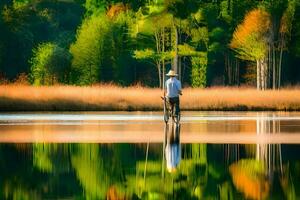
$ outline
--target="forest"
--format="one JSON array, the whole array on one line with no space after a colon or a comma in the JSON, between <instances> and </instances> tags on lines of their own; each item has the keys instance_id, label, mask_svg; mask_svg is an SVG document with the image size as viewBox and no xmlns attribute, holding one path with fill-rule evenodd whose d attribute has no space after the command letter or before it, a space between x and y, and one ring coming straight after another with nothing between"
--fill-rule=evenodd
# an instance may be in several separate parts
<instances>
[{"instance_id":1,"label":"forest","mask_svg":"<svg viewBox=\"0 0 300 200\"><path fill-rule=\"evenodd\" d=\"M46 85L78 85L83 86L107 83L111 83L122 86L141 85L151 87L162 87L165 78L164 74L170 69L174 69L185 87L203 88L213 86L250 86L262 90L271 89L300 84L300 0L136 0L1 0L0 5L0 84L17 83L24 83L37 86Z\"/></svg>"}]
</instances>

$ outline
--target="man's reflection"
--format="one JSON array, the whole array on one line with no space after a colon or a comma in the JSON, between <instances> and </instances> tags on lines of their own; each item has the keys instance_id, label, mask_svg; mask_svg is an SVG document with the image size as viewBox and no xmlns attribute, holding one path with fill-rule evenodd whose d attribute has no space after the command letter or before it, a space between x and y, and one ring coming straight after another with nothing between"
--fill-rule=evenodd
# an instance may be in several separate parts
<instances>
[{"instance_id":1,"label":"man's reflection","mask_svg":"<svg viewBox=\"0 0 300 200\"><path fill-rule=\"evenodd\" d=\"M171 173L176 171L177 166L178 166L181 159L181 154L180 135L180 124L178 124L172 123L172 124L169 130L168 128L169 124L165 125L167 126L165 130L165 131L167 142L165 150L165 154L166 160L167 170Z\"/></svg>"}]
</instances>

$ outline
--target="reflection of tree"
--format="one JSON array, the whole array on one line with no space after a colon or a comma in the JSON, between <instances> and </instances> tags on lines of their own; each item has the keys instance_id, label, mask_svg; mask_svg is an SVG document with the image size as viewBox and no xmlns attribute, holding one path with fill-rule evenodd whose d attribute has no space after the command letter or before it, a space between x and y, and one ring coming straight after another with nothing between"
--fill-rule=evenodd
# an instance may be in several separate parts
<instances>
[{"instance_id":1,"label":"reflection of tree","mask_svg":"<svg viewBox=\"0 0 300 200\"><path fill-rule=\"evenodd\" d=\"M261 141L261 143L256 144L256 160L261 161L265 166L265 172L268 177L270 186L275 187L277 177L275 175L279 174L278 178L282 180L286 174L283 170L282 155L281 149L283 145L279 144L268 144L267 141ZM275 119L275 114L269 114L261 113L257 115L257 121L256 119L257 130L256 128L257 135L261 135L280 134L281 130L280 120ZM270 197L274 196L274 194L270 193ZM287 188L282 188L280 189L287 190Z\"/></svg>"},{"instance_id":2,"label":"reflection of tree","mask_svg":"<svg viewBox=\"0 0 300 200\"><path fill-rule=\"evenodd\" d=\"M233 182L237 189L245 194L246 197L254 199L269 198L275 198L293 199L295 196L295 188L289 171L289 164L283 164L282 153L282 144L269 144L266 138L271 134L277 134L281 132L281 127L280 120L275 119L275 114L262 113L258 113L256 121L256 134L260 139L255 147L250 145L245 146L246 153L252 158L238 161L230 166L230 172L232 176ZM269 192L273 190L279 190L275 192ZM279 191L283 191L282 195Z\"/></svg>"},{"instance_id":3,"label":"reflection of tree","mask_svg":"<svg viewBox=\"0 0 300 200\"><path fill-rule=\"evenodd\" d=\"M177 125L173 122L170 127L168 123L164 126L164 141L162 149L163 152L161 157L153 159L154 158L149 158L149 142L147 145L146 151L144 156L145 161L137 161L136 166L136 171L135 184L135 192L140 198L145 199L174 199L174 195L176 188L174 183L177 175L178 175L176 169L179 163L180 159L181 150L179 136L180 138L180 125ZM164 171L168 166L170 167L172 174L169 173L165 174ZM156 149L161 149L161 148L156 147ZM165 160L167 163L166 165Z\"/></svg>"},{"instance_id":4,"label":"reflection of tree","mask_svg":"<svg viewBox=\"0 0 300 200\"><path fill-rule=\"evenodd\" d=\"M72 147L71 159L72 165L76 172L77 177L80 182L81 186L83 187L84 193L87 199L105 199L106 197L109 199L117 196L121 199L131 195L131 188L128 189L129 193L126 193L125 184L126 179L125 178L124 172L126 165L129 165L131 161L127 163L131 156L125 157L123 156L130 153L130 146L126 145L115 145L111 147L106 145L92 144L77 144Z\"/></svg>"},{"instance_id":5,"label":"reflection of tree","mask_svg":"<svg viewBox=\"0 0 300 200\"><path fill-rule=\"evenodd\" d=\"M32 160L30 160L32 164L32 172L31 176L34 177L34 181L39 186L35 188L40 195L48 198L52 198L74 196L80 197L81 193L80 188L78 184L75 180L74 174L71 167L70 159L70 149L71 145L67 144L36 143L31 145L26 145L31 147L32 151ZM60 180L63 179L63 181Z\"/></svg>"},{"instance_id":6,"label":"reflection of tree","mask_svg":"<svg viewBox=\"0 0 300 200\"><path fill-rule=\"evenodd\" d=\"M188 172L189 176L188 176L191 180L192 184L197 185L202 185L207 183L208 177L208 171L207 152L207 145L205 144L192 144L191 147L192 148L191 161Z\"/></svg>"},{"instance_id":7,"label":"reflection of tree","mask_svg":"<svg viewBox=\"0 0 300 200\"><path fill-rule=\"evenodd\" d=\"M225 200L232 200L234 199L233 192L232 184L228 181L225 182L219 185L219 187L220 199Z\"/></svg>"},{"instance_id":8,"label":"reflection of tree","mask_svg":"<svg viewBox=\"0 0 300 200\"><path fill-rule=\"evenodd\" d=\"M136 160L136 171L134 176L127 176L128 183L132 185L135 193L140 197L138 198L147 199L166 199L165 196L172 193L172 180L169 174L168 174L162 178L161 173L162 175L162 162L161 158L158 159L148 158L146 150L144 158L145 160ZM149 151L149 145L147 149Z\"/></svg>"},{"instance_id":9,"label":"reflection of tree","mask_svg":"<svg viewBox=\"0 0 300 200\"><path fill-rule=\"evenodd\" d=\"M84 193L87 199L104 199L110 183L109 177L107 173L104 168L104 160L100 156L100 152L98 144L78 144L74 147L71 158L72 165L76 172L78 178L84 190Z\"/></svg>"},{"instance_id":10,"label":"reflection of tree","mask_svg":"<svg viewBox=\"0 0 300 200\"><path fill-rule=\"evenodd\" d=\"M22 147L11 145L0 145L0 199L107 199L237 199L246 198L295 199L299 193L296 189L299 185L300 171L300 162L295 160L299 159L299 155L291 154L284 148L285 158L289 155L289 163L283 164L281 169L278 160L272 168L274 172L270 174L269 166L264 159L265 154L261 154L260 160L256 159L257 147L253 145L253 155L243 151L244 145L239 145L240 157L246 157L242 159L238 158L230 165L228 173L223 146L204 144L182 144L182 157L176 173L167 173L162 178L162 152L163 148L161 144L150 144L149 148L146 178L144 181L145 159L147 146L142 144L34 144ZM267 158L276 155L273 150L266 149L262 152L269 152ZM299 147L291 149L291 153L297 151ZM279 159L278 155L274 159ZM233 150L238 148L230 148Z\"/></svg>"},{"instance_id":11,"label":"reflection of tree","mask_svg":"<svg viewBox=\"0 0 300 200\"><path fill-rule=\"evenodd\" d=\"M219 162L209 162L208 145L206 144L191 144L185 146L183 153L184 157L181 163L179 171L185 176L187 177L186 183L188 188L190 188L190 192L194 198L207 199L211 199L209 198L215 199L219 198L221 189L225 193L225 191L230 192L231 188L224 188L227 187L226 182L223 186L224 180L221 178L224 178L225 174L224 168L220 164ZM211 151L214 149L210 149ZM230 194L228 195L230 198Z\"/></svg>"},{"instance_id":12,"label":"reflection of tree","mask_svg":"<svg viewBox=\"0 0 300 200\"><path fill-rule=\"evenodd\" d=\"M42 186L43 180L35 170L32 170L31 145L22 145L21 149L19 145L10 145L2 144L0 147L0 174L1 178L0 185L0 199L41 199L42 193Z\"/></svg>"},{"instance_id":13,"label":"reflection of tree","mask_svg":"<svg viewBox=\"0 0 300 200\"><path fill-rule=\"evenodd\" d=\"M246 198L257 199L262 199L266 198L269 194L270 186L265 173L265 166L262 162L252 159L243 159L245 160L241 160L236 163L232 164L229 169L232 176L232 179L234 184L238 190L244 193Z\"/></svg>"},{"instance_id":14,"label":"reflection of tree","mask_svg":"<svg viewBox=\"0 0 300 200\"><path fill-rule=\"evenodd\" d=\"M15 187L15 183L8 182L4 185L5 189L5 195L4 193L5 199L23 200L41 199L41 198L36 190L34 190L21 186Z\"/></svg>"},{"instance_id":15,"label":"reflection of tree","mask_svg":"<svg viewBox=\"0 0 300 200\"><path fill-rule=\"evenodd\" d=\"M290 165L288 164L286 165L285 165L283 169L283 173L280 179L280 184L282 188L286 199L291 200L298 199L295 197L297 197L294 183L293 179L294 179L291 174L290 169ZM300 168L295 168L299 173L300 169ZM299 177L300 176L296 177L299 178Z\"/></svg>"},{"instance_id":16,"label":"reflection of tree","mask_svg":"<svg viewBox=\"0 0 300 200\"><path fill-rule=\"evenodd\" d=\"M32 145L33 153L33 166L43 172L47 172L49 173L54 172L56 173L68 171L70 168L69 162L65 159L68 157L68 145L64 144L34 144Z\"/></svg>"}]
</instances>

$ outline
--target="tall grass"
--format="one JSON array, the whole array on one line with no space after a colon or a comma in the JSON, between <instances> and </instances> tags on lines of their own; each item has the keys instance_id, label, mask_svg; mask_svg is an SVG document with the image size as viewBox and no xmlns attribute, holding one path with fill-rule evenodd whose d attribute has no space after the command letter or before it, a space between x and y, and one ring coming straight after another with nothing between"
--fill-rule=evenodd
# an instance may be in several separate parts
<instances>
[{"instance_id":1,"label":"tall grass","mask_svg":"<svg viewBox=\"0 0 300 200\"><path fill-rule=\"evenodd\" d=\"M137 110L141 111L152 110L162 110L162 101L160 97L163 92L159 89L148 88L136 86L124 88L111 85L104 85L88 87L65 86L37 87L21 85L2 85L0 88L0 111L89 111L93 110L102 111L130 111ZM289 111L300 110L300 89L284 89L277 91L270 90L268 91L259 91L249 88L221 88L199 89L185 88L180 102L182 110L287 110Z\"/></svg>"}]
</instances>

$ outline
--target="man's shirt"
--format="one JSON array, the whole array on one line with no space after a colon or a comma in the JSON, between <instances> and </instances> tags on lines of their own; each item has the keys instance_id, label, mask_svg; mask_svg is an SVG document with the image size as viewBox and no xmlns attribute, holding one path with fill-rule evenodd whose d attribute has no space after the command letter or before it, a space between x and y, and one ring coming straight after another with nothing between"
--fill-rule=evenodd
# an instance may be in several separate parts
<instances>
[{"instance_id":1,"label":"man's shirt","mask_svg":"<svg viewBox=\"0 0 300 200\"><path fill-rule=\"evenodd\" d=\"M167 168L169 169L172 168L176 168L180 162L181 158L181 147L180 143L175 143L169 144L168 142L166 146L166 150L165 152Z\"/></svg>"},{"instance_id":2,"label":"man's shirt","mask_svg":"<svg viewBox=\"0 0 300 200\"><path fill-rule=\"evenodd\" d=\"M166 86L165 86L167 90L167 97L173 98L174 97L178 97L179 95L180 90L181 92L181 82L174 77L173 78L169 78L166 82Z\"/></svg>"}]
</instances>

